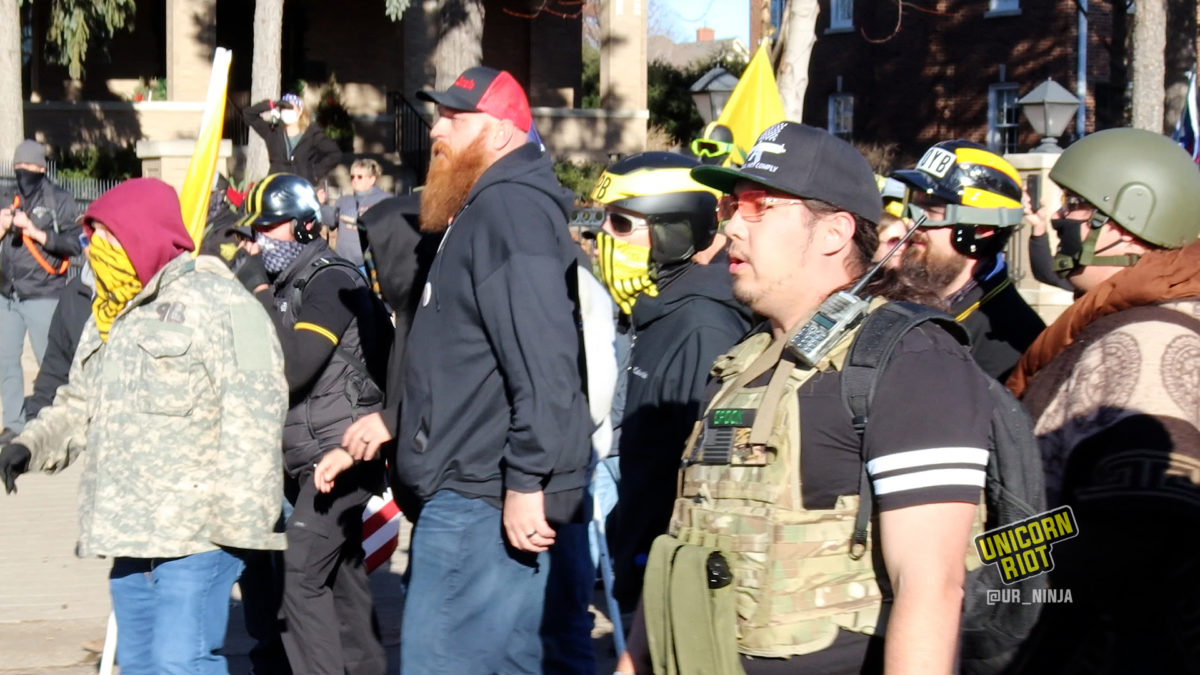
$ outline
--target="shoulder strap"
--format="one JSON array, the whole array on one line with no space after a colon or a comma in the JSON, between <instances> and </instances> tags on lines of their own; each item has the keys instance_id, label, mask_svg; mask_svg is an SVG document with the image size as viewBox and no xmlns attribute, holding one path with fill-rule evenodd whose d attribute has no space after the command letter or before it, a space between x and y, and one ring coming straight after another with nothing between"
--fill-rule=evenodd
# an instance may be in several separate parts
<instances>
[{"instance_id":1,"label":"shoulder strap","mask_svg":"<svg viewBox=\"0 0 1200 675\"><path fill-rule=\"evenodd\" d=\"M288 284L291 290L288 309L294 319L299 316L301 304L302 292L315 275L326 268L335 267L342 267L348 274L352 272L357 282L363 277L354 264L342 258L323 255L313 259L299 275Z\"/></svg>"},{"instance_id":2,"label":"shoulder strap","mask_svg":"<svg viewBox=\"0 0 1200 675\"><path fill-rule=\"evenodd\" d=\"M843 398L851 413L852 423L859 440L860 454L865 452L863 442L871 405L880 373L890 359L896 345L905 334L920 324L931 321L936 323L965 345L969 344L969 338L965 330L947 314L933 308L909 302L888 302L867 315L859 332L851 346L841 372L841 386ZM867 534L873 502L873 492L863 456L860 484L860 501L851 542L851 557L858 560L865 552Z\"/></svg>"},{"instance_id":3,"label":"shoulder strap","mask_svg":"<svg viewBox=\"0 0 1200 675\"><path fill-rule=\"evenodd\" d=\"M342 258L323 255L313 260L297 277L290 282L291 296L288 302L288 310L294 320L299 316L303 291L307 284L320 272L331 267L340 267L348 274L352 275L356 283L361 282L366 283L357 267L350 262ZM335 348L335 353L341 354L344 360L361 375L373 381L376 379L368 372L365 362L349 353L339 341Z\"/></svg>"}]
</instances>

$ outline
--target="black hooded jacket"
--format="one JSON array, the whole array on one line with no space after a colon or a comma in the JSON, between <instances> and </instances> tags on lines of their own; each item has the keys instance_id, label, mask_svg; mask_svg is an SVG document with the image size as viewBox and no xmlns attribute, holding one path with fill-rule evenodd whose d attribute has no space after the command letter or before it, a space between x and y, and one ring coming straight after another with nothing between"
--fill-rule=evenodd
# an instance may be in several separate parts
<instances>
[{"instance_id":1,"label":"black hooded jacket","mask_svg":"<svg viewBox=\"0 0 1200 675\"><path fill-rule=\"evenodd\" d=\"M581 375L580 343L573 292L577 248L566 229L572 196L557 183L550 160L535 145L527 144L500 158L478 179L446 233L428 275L409 333L396 461L399 476L425 501L444 488L499 505L505 488L523 492L545 491L548 518L553 519L551 502L569 502L588 482L590 418Z\"/></svg>"},{"instance_id":2,"label":"black hooded jacket","mask_svg":"<svg viewBox=\"0 0 1200 675\"><path fill-rule=\"evenodd\" d=\"M262 119L261 114L270 109L270 101L264 101L243 109L243 120L262 137L267 147L269 162L269 173L292 173L303 177L315 185L340 163L342 153L336 142L329 138L317 124L310 124L303 132L294 149L289 153L285 126L281 123L275 124Z\"/></svg>"},{"instance_id":3,"label":"black hooded jacket","mask_svg":"<svg viewBox=\"0 0 1200 675\"><path fill-rule=\"evenodd\" d=\"M699 414L708 373L715 360L742 338L750 326L751 310L733 298L727 256L722 252L706 266L688 262L682 273L676 273L656 297L640 296L632 311L633 334L624 413L619 444L621 477L618 512L612 539L617 597L626 603L634 603L640 592L644 560L655 537L666 532L675 496L676 477L684 444Z\"/></svg>"}]
</instances>

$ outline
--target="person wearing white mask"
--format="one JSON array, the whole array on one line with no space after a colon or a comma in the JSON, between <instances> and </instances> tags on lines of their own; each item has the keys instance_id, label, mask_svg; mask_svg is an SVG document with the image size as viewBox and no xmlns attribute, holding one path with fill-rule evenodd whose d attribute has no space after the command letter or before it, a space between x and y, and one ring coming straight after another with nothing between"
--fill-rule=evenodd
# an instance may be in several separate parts
<instances>
[{"instance_id":1,"label":"person wearing white mask","mask_svg":"<svg viewBox=\"0 0 1200 675\"><path fill-rule=\"evenodd\" d=\"M263 138L267 146L269 162L269 174L290 173L302 176L315 185L331 171L341 160L341 151L337 144L324 133L320 126L312 123L307 109L302 99L295 94L287 93L279 101L265 100L243 109L243 117L248 126Z\"/></svg>"}]
</instances>

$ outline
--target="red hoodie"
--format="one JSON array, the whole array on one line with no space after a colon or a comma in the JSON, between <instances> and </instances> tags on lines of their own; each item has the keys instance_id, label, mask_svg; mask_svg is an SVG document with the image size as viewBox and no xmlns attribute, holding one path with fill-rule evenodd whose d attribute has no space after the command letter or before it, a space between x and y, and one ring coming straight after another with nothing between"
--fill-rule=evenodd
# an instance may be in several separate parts
<instances>
[{"instance_id":1,"label":"red hoodie","mask_svg":"<svg viewBox=\"0 0 1200 675\"><path fill-rule=\"evenodd\" d=\"M89 206L83 217L83 225L90 236L94 220L102 223L112 232L127 254L141 283L145 285L161 268L181 253L194 250L194 244L183 223L180 203L174 188L156 178L135 178L124 181L102 195Z\"/></svg>"}]
</instances>

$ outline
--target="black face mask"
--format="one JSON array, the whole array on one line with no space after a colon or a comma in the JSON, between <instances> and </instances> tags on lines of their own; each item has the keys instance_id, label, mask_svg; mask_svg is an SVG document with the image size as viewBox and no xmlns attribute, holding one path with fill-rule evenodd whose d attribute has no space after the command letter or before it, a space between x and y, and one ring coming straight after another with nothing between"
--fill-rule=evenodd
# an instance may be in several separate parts
<instances>
[{"instance_id":1,"label":"black face mask","mask_svg":"<svg viewBox=\"0 0 1200 675\"><path fill-rule=\"evenodd\" d=\"M21 195L27 198L31 197L40 187L44 178L44 173L31 171L26 169L14 169L14 175Z\"/></svg>"},{"instance_id":2,"label":"black face mask","mask_svg":"<svg viewBox=\"0 0 1200 675\"><path fill-rule=\"evenodd\" d=\"M1054 267L1057 274L1061 277L1067 277L1079 264L1083 249L1081 234L1081 226L1087 222L1083 220L1069 219L1052 219L1051 224L1058 236L1058 249L1054 259Z\"/></svg>"}]
</instances>

